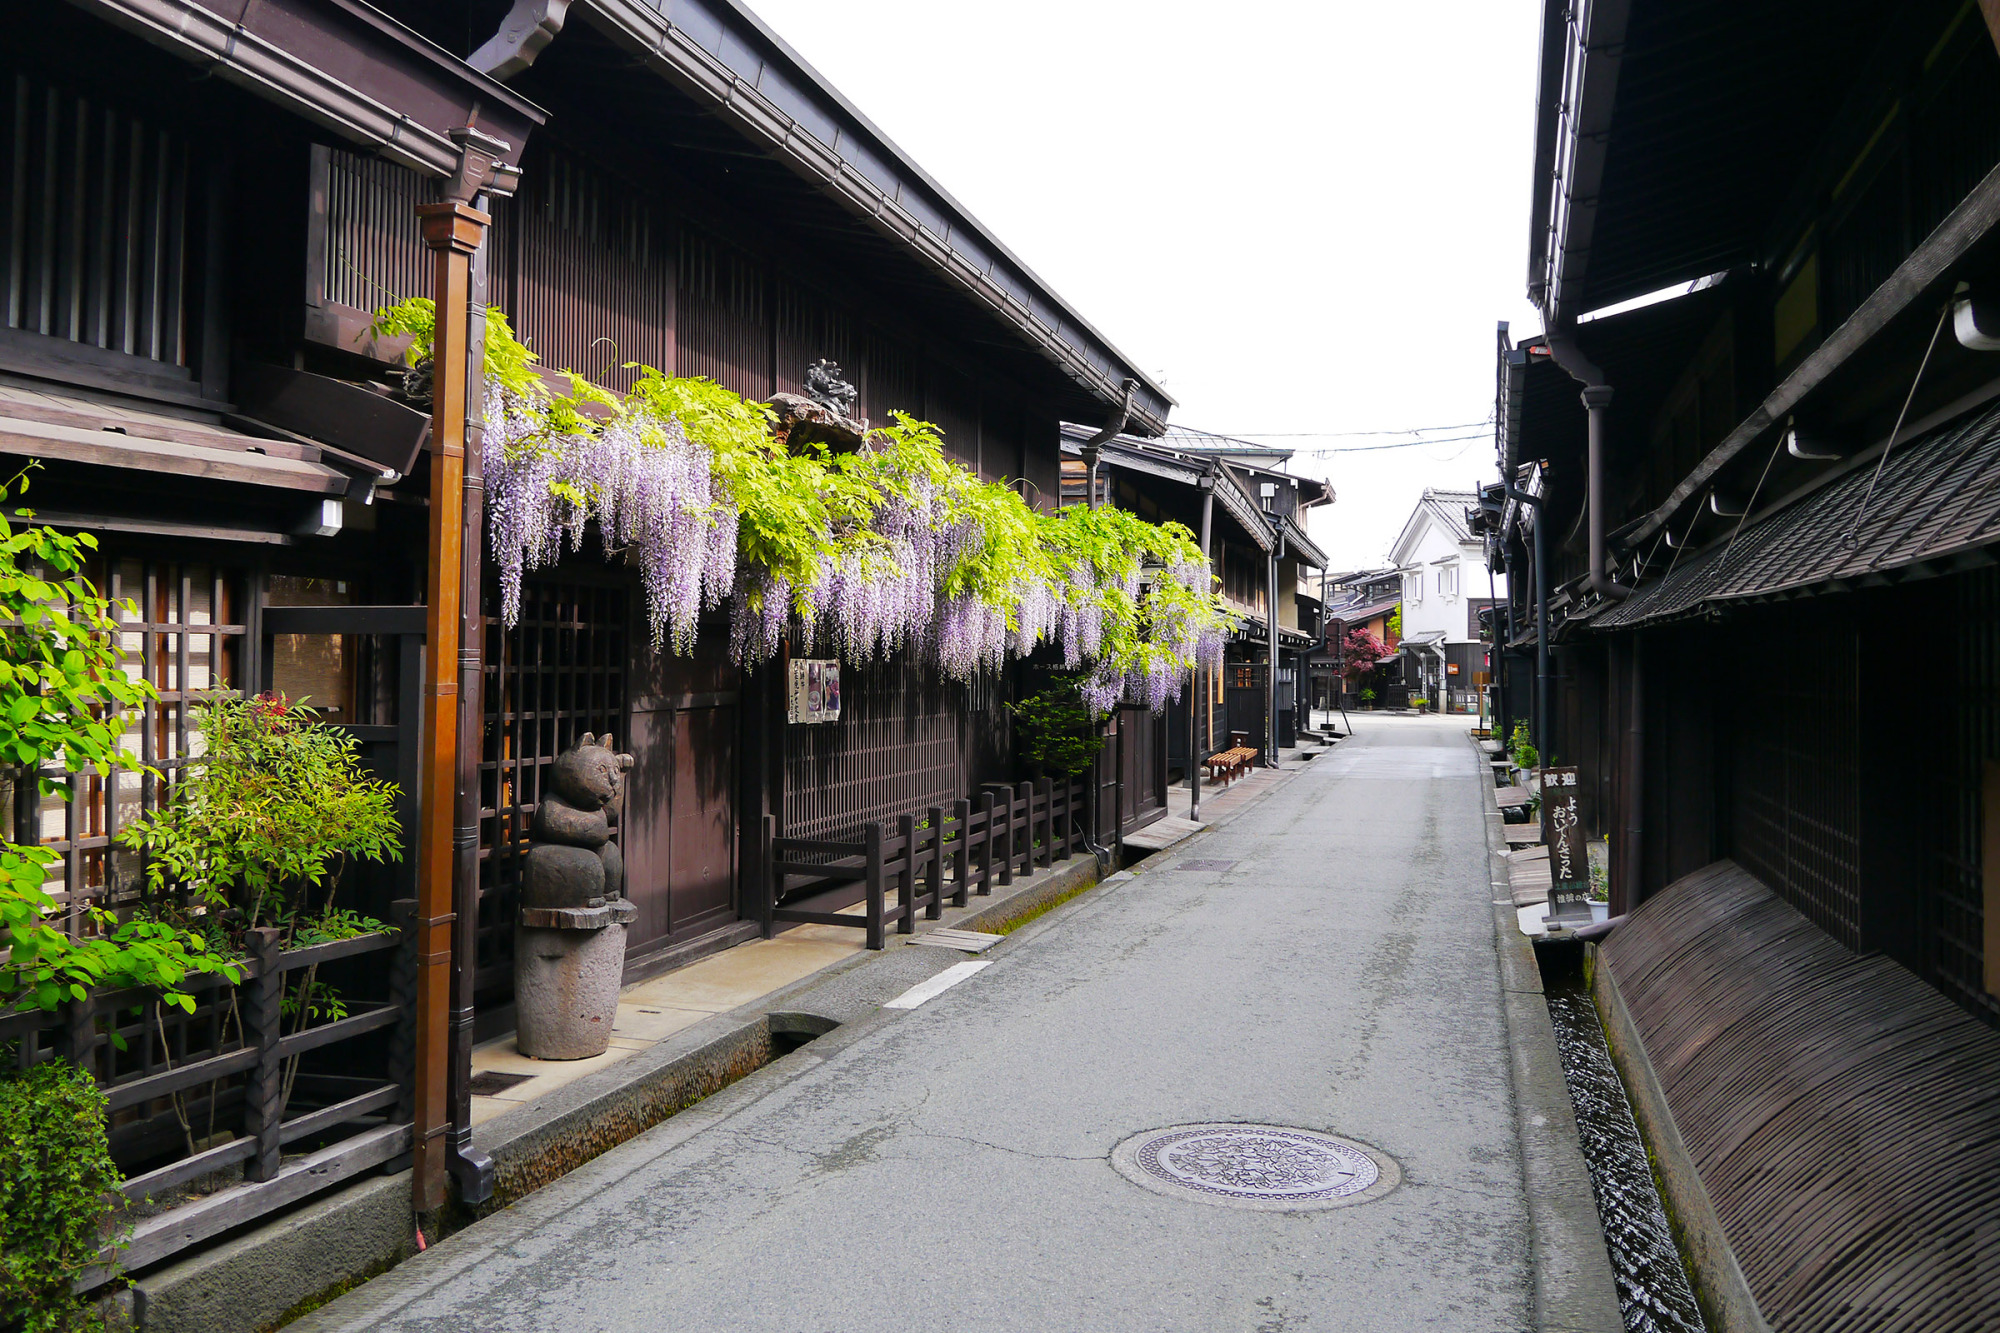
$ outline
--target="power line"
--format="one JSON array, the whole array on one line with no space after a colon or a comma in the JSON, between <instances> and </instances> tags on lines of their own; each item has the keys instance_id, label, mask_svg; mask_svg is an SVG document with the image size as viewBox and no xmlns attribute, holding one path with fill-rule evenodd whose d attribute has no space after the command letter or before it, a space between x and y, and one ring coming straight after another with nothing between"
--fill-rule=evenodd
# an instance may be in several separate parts
<instances>
[{"instance_id":1,"label":"power line","mask_svg":"<svg viewBox=\"0 0 2000 1333\"><path fill-rule=\"evenodd\" d=\"M1464 441L1490 440L1492 436L1485 432L1465 435L1422 439L1393 444L1335 447L1316 449L1297 450L1298 454L1312 456L1405 449L1434 444L1456 443Z\"/></svg>"},{"instance_id":2,"label":"power line","mask_svg":"<svg viewBox=\"0 0 2000 1333\"><path fill-rule=\"evenodd\" d=\"M1413 435L1419 435L1440 431L1463 430L1492 424L1490 419L1478 421L1393 430L1329 431L1301 432L1242 432L1230 433L1203 431L1190 427L1169 426L1169 434L1180 429L1191 434L1216 435L1248 441L1264 439L1298 438L1321 439Z\"/></svg>"}]
</instances>

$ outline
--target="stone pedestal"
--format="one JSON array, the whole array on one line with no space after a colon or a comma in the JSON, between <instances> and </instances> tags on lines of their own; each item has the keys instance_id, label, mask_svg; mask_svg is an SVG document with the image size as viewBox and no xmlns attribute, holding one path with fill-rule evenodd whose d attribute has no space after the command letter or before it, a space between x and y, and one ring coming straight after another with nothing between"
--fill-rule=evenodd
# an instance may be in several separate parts
<instances>
[{"instance_id":1,"label":"stone pedestal","mask_svg":"<svg viewBox=\"0 0 2000 1333\"><path fill-rule=\"evenodd\" d=\"M627 925L636 915L636 906L625 899L595 907L523 909L515 933L515 992L518 1049L526 1056L551 1060L581 1059L599 1055L608 1048L620 991Z\"/></svg>"}]
</instances>

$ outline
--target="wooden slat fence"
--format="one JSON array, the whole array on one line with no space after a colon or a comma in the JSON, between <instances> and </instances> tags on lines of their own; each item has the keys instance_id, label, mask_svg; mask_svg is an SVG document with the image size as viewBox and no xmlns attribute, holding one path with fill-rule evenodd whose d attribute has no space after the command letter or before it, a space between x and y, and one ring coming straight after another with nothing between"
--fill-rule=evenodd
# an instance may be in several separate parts
<instances>
[{"instance_id":1,"label":"wooden slat fence","mask_svg":"<svg viewBox=\"0 0 2000 1333\"><path fill-rule=\"evenodd\" d=\"M251 930L236 985L216 973L189 978L185 987L197 999L194 1015L163 1006L150 988L95 992L52 1011L16 1011L0 1016L0 1049L19 1069L56 1058L90 1069L105 1094L113 1159L129 1174L121 1191L137 1216L129 1246L114 1257L126 1272L143 1268L409 1151L414 1065L415 936L402 926L415 905L396 903L397 930L284 951L280 930ZM344 1017L317 1023L302 1021L296 1002L287 1013L286 993L326 967L390 953L388 999L352 1005ZM307 1071L301 1056L388 1030L386 1078ZM155 1211L169 1191L240 1164L244 1180Z\"/></svg>"},{"instance_id":2,"label":"wooden slat fence","mask_svg":"<svg viewBox=\"0 0 2000 1333\"><path fill-rule=\"evenodd\" d=\"M889 925L902 934L913 933L918 910L929 920L940 919L944 905L967 906L971 894L983 895L1083 850L1089 786L1080 780L1055 784L1047 778L1014 786L990 784L975 797L929 807L921 817L907 812L893 820L868 822L841 838L789 838L777 836L775 818L765 817L768 877L765 916L767 933L780 924L818 924L864 929L868 949L883 949ZM860 915L841 910L863 903Z\"/></svg>"}]
</instances>

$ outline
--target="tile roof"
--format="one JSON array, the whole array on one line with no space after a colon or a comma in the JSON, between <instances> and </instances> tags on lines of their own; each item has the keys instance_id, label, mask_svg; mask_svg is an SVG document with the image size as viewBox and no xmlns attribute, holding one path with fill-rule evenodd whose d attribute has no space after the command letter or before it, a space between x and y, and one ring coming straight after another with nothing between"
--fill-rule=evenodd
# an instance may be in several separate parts
<instances>
[{"instance_id":1,"label":"tile roof","mask_svg":"<svg viewBox=\"0 0 2000 1333\"><path fill-rule=\"evenodd\" d=\"M1717 542L1622 602L1601 605L1588 617L1594 627L1613 628L1694 616L1750 601L1885 583L1896 573L1947 572L1953 559L2000 542L2000 405L1992 405L1895 447L1875 478L1879 450L1848 461L1829 481L1743 526L1734 539Z\"/></svg>"}]
</instances>

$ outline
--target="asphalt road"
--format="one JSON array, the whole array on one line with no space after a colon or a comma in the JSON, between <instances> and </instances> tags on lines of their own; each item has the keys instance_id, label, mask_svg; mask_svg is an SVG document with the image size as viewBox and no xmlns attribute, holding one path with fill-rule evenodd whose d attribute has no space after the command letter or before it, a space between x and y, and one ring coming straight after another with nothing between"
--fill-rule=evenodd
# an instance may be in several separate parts
<instances>
[{"instance_id":1,"label":"asphalt road","mask_svg":"<svg viewBox=\"0 0 2000 1333\"><path fill-rule=\"evenodd\" d=\"M669 1121L293 1326L305 1330L771 1330L786 1333L969 1330L1525 1330L1534 1324L1528 1212L1513 1105L1475 755L1461 720L1359 719L1359 732L1231 821L1023 930L988 955L994 964L911 1011L884 1011L823 1059L807 1049L704 1105L728 1113L690 1137ZM1129 1183L1107 1159L1134 1132L1179 1124L1239 1121L1307 1127L1358 1140L1395 1160L1402 1181L1382 1198L1317 1212L1255 1212L1165 1197ZM1192 859L1235 863L1222 870L1175 869Z\"/></svg>"}]
</instances>

